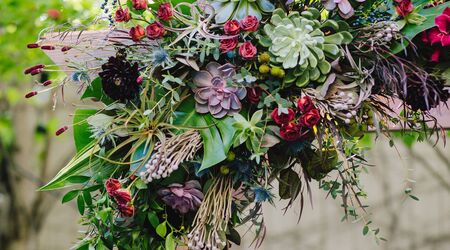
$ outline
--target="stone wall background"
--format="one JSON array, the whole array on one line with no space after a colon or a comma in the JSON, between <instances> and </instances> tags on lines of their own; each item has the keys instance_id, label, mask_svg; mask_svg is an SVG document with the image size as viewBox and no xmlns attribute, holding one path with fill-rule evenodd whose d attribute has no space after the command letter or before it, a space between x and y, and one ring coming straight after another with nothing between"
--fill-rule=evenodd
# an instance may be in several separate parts
<instances>
[{"instance_id":1,"label":"stone wall background","mask_svg":"<svg viewBox=\"0 0 450 250\"><path fill-rule=\"evenodd\" d=\"M411 150L404 147L401 142L397 142L398 153L388 146L388 142L384 140L378 140L367 155L370 163L377 165L370 169L370 174L363 175L363 182L369 195L366 203L371 205L368 211L373 215L371 218L374 225L380 228L380 234L389 240L377 245L372 236L362 236L363 223L340 222L342 211L339 200L325 199L326 193L317 189L317 184L312 183L313 191L313 208L307 203L301 221L297 224L299 207L289 210L287 214L283 216L283 202L276 202L276 208L269 205L264 206L265 217L267 228L267 236L261 250L283 249L334 250L386 249L393 250L435 250L450 249L450 148L439 144L434 148L428 143L419 143L414 145ZM55 203L39 238L38 250L69 249L79 236L77 222L79 218L74 204L62 205ZM404 193L407 178L415 180L413 192L421 201L415 201L406 197ZM251 235L244 237L242 245L236 249L250 249Z\"/></svg>"}]
</instances>

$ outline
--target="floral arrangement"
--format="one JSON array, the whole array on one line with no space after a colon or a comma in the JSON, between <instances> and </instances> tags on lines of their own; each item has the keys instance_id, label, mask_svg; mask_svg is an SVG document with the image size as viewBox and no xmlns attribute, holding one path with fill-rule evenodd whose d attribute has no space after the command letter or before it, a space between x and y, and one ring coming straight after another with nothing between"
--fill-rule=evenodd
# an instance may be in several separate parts
<instances>
[{"instance_id":1,"label":"floral arrangement","mask_svg":"<svg viewBox=\"0 0 450 250\"><path fill-rule=\"evenodd\" d=\"M383 239L367 218L364 192L358 176L367 168L362 141L368 131L389 137L389 126L396 125L418 132L418 140L438 133L441 129L429 111L450 99L450 3L445 1L373 0L272 1L266 0L155 1L150 3L146 0L106 1L101 6L114 32L105 48L112 52L110 56L96 58L98 66L67 62L71 74L62 81L50 80L38 84L40 88L25 95L29 98L46 91L62 89L71 82L79 86L82 100L91 100L89 107L75 109L73 124L64 126L55 133L59 135L72 128L78 154L41 190L48 190L76 185L63 198L63 203L75 199L87 230L77 247L81 249L174 249L178 247L193 249L227 249L241 241L237 227L246 223L255 236L254 246L261 246L266 231L262 211L262 203L278 199L289 200L286 209L298 203L302 209L314 186L324 190L334 199L341 199L344 218L364 221L364 234L372 233L378 241ZM89 53L77 43L70 45L48 44L44 38L27 47L51 51ZM55 65L36 65L25 70L25 74L36 75L42 72L57 70ZM393 100L399 100L400 113L392 108Z\"/></svg>"}]
</instances>

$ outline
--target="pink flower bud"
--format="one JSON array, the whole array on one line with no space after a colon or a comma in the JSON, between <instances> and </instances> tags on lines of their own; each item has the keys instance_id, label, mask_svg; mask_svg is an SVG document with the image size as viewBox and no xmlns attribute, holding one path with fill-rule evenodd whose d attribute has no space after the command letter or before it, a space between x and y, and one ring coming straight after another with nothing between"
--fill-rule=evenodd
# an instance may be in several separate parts
<instances>
[{"instance_id":1,"label":"pink flower bud","mask_svg":"<svg viewBox=\"0 0 450 250\"><path fill-rule=\"evenodd\" d=\"M48 80L42 83L43 86L47 86L53 83L52 82L51 80Z\"/></svg>"},{"instance_id":2,"label":"pink flower bud","mask_svg":"<svg viewBox=\"0 0 450 250\"><path fill-rule=\"evenodd\" d=\"M61 128L57 130L55 134L57 135L55 136L58 136L65 132L67 129L68 131L68 126L63 126L65 127L61 127Z\"/></svg>"},{"instance_id":3,"label":"pink flower bud","mask_svg":"<svg viewBox=\"0 0 450 250\"><path fill-rule=\"evenodd\" d=\"M40 48L43 50L55 50L55 46L49 45L45 45Z\"/></svg>"},{"instance_id":4,"label":"pink flower bud","mask_svg":"<svg viewBox=\"0 0 450 250\"><path fill-rule=\"evenodd\" d=\"M143 81L143 77L141 76L139 76L136 80L137 84L140 85L141 85Z\"/></svg>"},{"instance_id":5,"label":"pink flower bud","mask_svg":"<svg viewBox=\"0 0 450 250\"><path fill-rule=\"evenodd\" d=\"M33 91L28 93L25 95L25 98L30 98L38 94L38 92L37 91Z\"/></svg>"},{"instance_id":6,"label":"pink flower bud","mask_svg":"<svg viewBox=\"0 0 450 250\"><path fill-rule=\"evenodd\" d=\"M39 48L39 44L35 43L30 43L32 44L27 44L27 48L31 49L38 48Z\"/></svg>"}]
</instances>

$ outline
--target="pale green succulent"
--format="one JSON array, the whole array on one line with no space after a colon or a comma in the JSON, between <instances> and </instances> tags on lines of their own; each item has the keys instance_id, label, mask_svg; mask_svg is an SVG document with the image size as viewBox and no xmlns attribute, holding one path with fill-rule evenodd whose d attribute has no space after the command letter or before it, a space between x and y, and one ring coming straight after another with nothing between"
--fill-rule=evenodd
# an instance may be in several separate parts
<instances>
[{"instance_id":1,"label":"pale green succulent","mask_svg":"<svg viewBox=\"0 0 450 250\"><path fill-rule=\"evenodd\" d=\"M268 13L272 12L275 8L271 0L209 0L210 3L215 10L215 19L216 23L224 23L228 20L240 20L244 19L248 15L256 16L261 21L263 13Z\"/></svg>"},{"instance_id":2,"label":"pale green succulent","mask_svg":"<svg viewBox=\"0 0 450 250\"><path fill-rule=\"evenodd\" d=\"M339 45L351 43L352 35L347 31L342 31L349 26L337 21L329 20L322 23L318 20L320 13L318 10L311 8L301 13L293 11L288 15L281 9L275 10L269 23L264 26L264 30L268 37L268 39L261 38L260 41L263 46L269 47L269 52L273 55L272 59L274 63L280 63L284 69L289 70L286 75L285 79L285 83L291 83L295 81L297 85L301 87L307 84L311 81L323 82L331 69L331 65L329 61L335 60L343 55L342 51ZM327 30L328 36L321 30Z\"/></svg>"}]
</instances>

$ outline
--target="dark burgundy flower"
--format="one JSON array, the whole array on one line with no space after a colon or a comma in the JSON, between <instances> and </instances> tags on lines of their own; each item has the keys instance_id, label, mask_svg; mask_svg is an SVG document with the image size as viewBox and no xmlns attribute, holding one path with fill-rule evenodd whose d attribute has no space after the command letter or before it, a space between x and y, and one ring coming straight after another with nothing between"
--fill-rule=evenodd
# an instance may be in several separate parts
<instances>
[{"instance_id":1,"label":"dark burgundy flower","mask_svg":"<svg viewBox=\"0 0 450 250\"><path fill-rule=\"evenodd\" d=\"M201 187L199 182L195 180L192 180L185 183L184 185L175 183L168 186L167 188L161 189L158 192L164 202L173 209L178 211L183 214L188 212L197 210L200 205L204 197L201 191Z\"/></svg>"},{"instance_id":2,"label":"dark burgundy flower","mask_svg":"<svg viewBox=\"0 0 450 250\"><path fill-rule=\"evenodd\" d=\"M32 44L27 44L27 48L31 49L38 48L39 48L39 44L35 43L30 43Z\"/></svg>"},{"instance_id":3,"label":"dark burgundy flower","mask_svg":"<svg viewBox=\"0 0 450 250\"><path fill-rule=\"evenodd\" d=\"M271 116L272 120L274 120L276 124L280 125L287 124L292 121L295 117L295 114L293 110L289 108L288 109L288 113L283 113L279 114L279 110L280 109L276 108L272 111Z\"/></svg>"},{"instance_id":4,"label":"dark burgundy flower","mask_svg":"<svg viewBox=\"0 0 450 250\"><path fill-rule=\"evenodd\" d=\"M230 35L235 35L239 34L240 30L240 25L238 21L234 20L228 20L224 25L224 30L225 34Z\"/></svg>"},{"instance_id":5,"label":"dark burgundy flower","mask_svg":"<svg viewBox=\"0 0 450 250\"><path fill-rule=\"evenodd\" d=\"M256 86L257 87L247 88L247 97L250 103L255 105L259 103L261 95L262 95L262 89L260 87Z\"/></svg>"},{"instance_id":6,"label":"dark burgundy flower","mask_svg":"<svg viewBox=\"0 0 450 250\"><path fill-rule=\"evenodd\" d=\"M115 190L112 195L113 197L116 201L118 205L127 205L131 200L131 195L129 191L129 190L121 188L122 189Z\"/></svg>"},{"instance_id":7,"label":"dark burgundy flower","mask_svg":"<svg viewBox=\"0 0 450 250\"><path fill-rule=\"evenodd\" d=\"M119 204L118 207L119 213L120 211L121 216L126 217L132 217L134 214L135 207L131 204Z\"/></svg>"},{"instance_id":8,"label":"dark burgundy flower","mask_svg":"<svg viewBox=\"0 0 450 250\"><path fill-rule=\"evenodd\" d=\"M170 20L172 18L173 14L172 10L171 5L170 3L163 3L165 4L161 4L158 10L157 15L159 19L166 21Z\"/></svg>"},{"instance_id":9,"label":"dark burgundy flower","mask_svg":"<svg viewBox=\"0 0 450 250\"><path fill-rule=\"evenodd\" d=\"M120 7L120 8L116 10L115 15L115 21L118 22L128 22L130 19L131 17L128 8L124 8Z\"/></svg>"},{"instance_id":10,"label":"dark burgundy flower","mask_svg":"<svg viewBox=\"0 0 450 250\"><path fill-rule=\"evenodd\" d=\"M441 52L441 47L450 46L450 7L447 7L442 14L436 17L435 20L436 27L434 27L428 31L424 31L422 34L422 41L425 43L430 44L434 46L434 51L431 57L431 61L438 63Z\"/></svg>"},{"instance_id":11,"label":"dark burgundy flower","mask_svg":"<svg viewBox=\"0 0 450 250\"><path fill-rule=\"evenodd\" d=\"M145 37L145 30L141 25L137 25L137 26L131 28L129 32L129 34L131 37L133 41L137 42L141 40L141 39Z\"/></svg>"},{"instance_id":12,"label":"dark burgundy flower","mask_svg":"<svg viewBox=\"0 0 450 250\"><path fill-rule=\"evenodd\" d=\"M249 41L245 42L239 47L239 54L242 58L247 59L251 59L255 57L257 53L257 48Z\"/></svg>"},{"instance_id":13,"label":"dark burgundy flower","mask_svg":"<svg viewBox=\"0 0 450 250\"><path fill-rule=\"evenodd\" d=\"M238 41L237 37L233 37L235 38L225 39L221 39L220 42L220 50L225 53L233 50L237 47L238 43Z\"/></svg>"},{"instance_id":14,"label":"dark burgundy flower","mask_svg":"<svg viewBox=\"0 0 450 250\"><path fill-rule=\"evenodd\" d=\"M158 22L153 22L153 23L149 25L146 27L147 35L149 38L153 40L158 39L163 37L165 33L165 28Z\"/></svg>"},{"instance_id":15,"label":"dark burgundy flower","mask_svg":"<svg viewBox=\"0 0 450 250\"><path fill-rule=\"evenodd\" d=\"M43 86L47 86L52 84L52 80L47 80L42 83Z\"/></svg>"},{"instance_id":16,"label":"dark burgundy flower","mask_svg":"<svg viewBox=\"0 0 450 250\"><path fill-rule=\"evenodd\" d=\"M412 0L396 0L397 4L395 7L396 11L399 16L404 17L411 13L414 9L414 7L411 1Z\"/></svg>"},{"instance_id":17,"label":"dark burgundy flower","mask_svg":"<svg viewBox=\"0 0 450 250\"><path fill-rule=\"evenodd\" d=\"M139 10L143 10L147 9L148 5L148 4L147 0L132 0L132 5L134 9Z\"/></svg>"},{"instance_id":18,"label":"dark burgundy flower","mask_svg":"<svg viewBox=\"0 0 450 250\"><path fill-rule=\"evenodd\" d=\"M305 113L309 111L314 108L314 105L310 97L308 96L303 96L297 100L297 106L299 110L303 113Z\"/></svg>"},{"instance_id":19,"label":"dark burgundy flower","mask_svg":"<svg viewBox=\"0 0 450 250\"><path fill-rule=\"evenodd\" d=\"M109 196L112 197L114 196L114 192L122 188L122 186L119 180L112 178L108 178L110 179L106 180L105 185L106 190Z\"/></svg>"},{"instance_id":20,"label":"dark burgundy flower","mask_svg":"<svg viewBox=\"0 0 450 250\"><path fill-rule=\"evenodd\" d=\"M300 117L300 124L307 127L311 128L315 125L317 124L321 117L318 110L317 109L313 109L304 114Z\"/></svg>"},{"instance_id":21,"label":"dark burgundy flower","mask_svg":"<svg viewBox=\"0 0 450 250\"><path fill-rule=\"evenodd\" d=\"M48 45L41 46L41 49L44 50L54 50L57 48L55 46L49 45Z\"/></svg>"},{"instance_id":22,"label":"dark burgundy flower","mask_svg":"<svg viewBox=\"0 0 450 250\"><path fill-rule=\"evenodd\" d=\"M248 15L250 16L246 16L240 23L240 26L242 30L252 32L257 30L259 26L259 20L254 16Z\"/></svg>"},{"instance_id":23,"label":"dark burgundy flower","mask_svg":"<svg viewBox=\"0 0 450 250\"><path fill-rule=\"evenodd\" d=\"M28 93L25 95L25 98L30 98L37 95L39 93L37 91L33 91Z\"/></svg>"},{"instance_id":24,"label":"dark burgundy flower","mask_svg":"<svg viewBox=\"0 0 450 250\"><path fill-rule=\"evenodd\" d=\"M290 123L282 125L280 129L280 135L284 140L289 141L295 141L299 139L303 136L304 133L302 131L302 126L294 122L290 122Z\"/></svg>"},{"instance_id":25,"label":"dark burgundy flower","mask_svg":"<svg viewBox=\"0 0 450 250\"><path fill-rule=\"evenodd\" d=\"M33 66L26 69L25 68L24 74L29 74L35 70L40 69L46 68L44 67L46 66L42 64L38 64L38 65Z\"/></svg>"}]
</instances>

